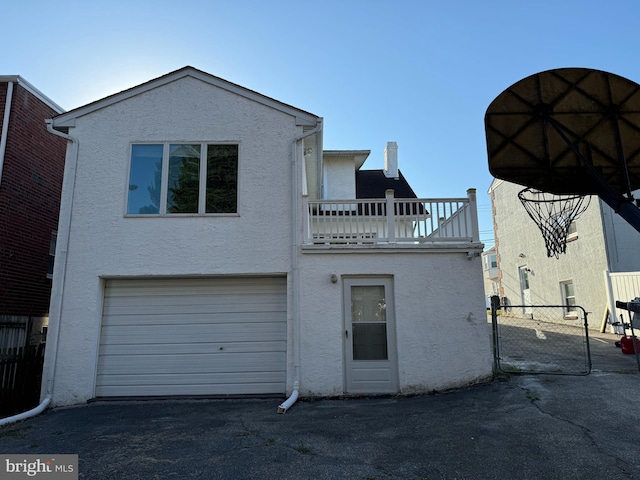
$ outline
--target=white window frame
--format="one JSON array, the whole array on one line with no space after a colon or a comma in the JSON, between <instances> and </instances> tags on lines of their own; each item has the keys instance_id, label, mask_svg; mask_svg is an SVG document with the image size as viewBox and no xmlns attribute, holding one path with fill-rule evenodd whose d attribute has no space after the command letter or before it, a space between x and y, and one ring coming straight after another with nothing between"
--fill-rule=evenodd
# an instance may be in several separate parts
<instances>
[{"instance_id":1,"label":"white window frame","mask_svg":"<svg viewBox=\"0 0 640 480\"><path fill-rule=\"evenodd\" d=\"M125 217L142 217L146 218L163 217L180 217L221 216L232 217L239 216L239 177L241 149L239 141L142 141L140 142L131 142L128 152L128 163L126 183L125 212ZM161 179L161 186L159 212L150 214L128 213L129 186L131 171L132 152L135 145L162 145L163 149ZM167 208L169 173L170 145L200 145L200 151L198 212L190 213L168 213ZM208 145L236 145L238 149L236 188L237 201L236 206L236 212L214 213L206 213L207 148Z\"/></svg>"},{"instance_id":2,"label":"white window frame","mask_svg":"<svg viewBox=\"0 0 640 480\"><path fill-rule=\"evenodd\" d=\"M565 315L576 315L577 310L575 306L576 304L575 285L573 280L566 280L560 282L560 286L562 298L562 303L565 307ZM573 290L573 295L568 295L567 290L566 291L568 285L571 285ZM573 305L569 305L569 299L573 299Z\"/></svg>"}]
</instances>

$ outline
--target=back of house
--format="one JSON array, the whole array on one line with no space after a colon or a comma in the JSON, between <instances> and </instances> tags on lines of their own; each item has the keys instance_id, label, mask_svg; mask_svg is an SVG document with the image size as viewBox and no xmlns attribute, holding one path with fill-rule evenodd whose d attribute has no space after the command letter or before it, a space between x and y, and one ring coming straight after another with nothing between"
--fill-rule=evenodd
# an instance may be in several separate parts
<instances>
[{"instance_id":1,"label":"back of house","mask_svg":"<svg viewBox=\"0 0 640 480\"><path fill-rule=\"evenodd\" d=\"M69 142L65 180L67 187L62 201L50 329L56 345L47 350L42 394L52 396L54 405L74 404L94 398L219 395L321 395L431 391L482 381L491 375L491 353L484 305L474 190L459 199L418 199L401 173L388 168L371 174L361 168L368 151L323 151L323 121L320 117L188 66L146 83L53 118L51 127ZM364 193L373 184L376 199ZM458 227L445 229L448 220Z\"/></svg>"}]
</instances>

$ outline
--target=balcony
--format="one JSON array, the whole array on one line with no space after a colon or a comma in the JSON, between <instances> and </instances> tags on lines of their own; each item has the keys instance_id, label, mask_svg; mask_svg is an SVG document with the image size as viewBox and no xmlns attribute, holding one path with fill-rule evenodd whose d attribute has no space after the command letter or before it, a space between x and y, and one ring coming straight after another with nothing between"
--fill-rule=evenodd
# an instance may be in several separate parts
<instances>
[{"instance_id":1,"label":"balcony","mask_svg":"<svg viewBox=\"0 0 640 480\"><path fill-rule=\"evenodd\" d=\"M304 198L306 216L303 240L305 245L330 246L376 246L401 245L418 247L423 246L468 246L472 243L479 243L479 238L475 189L469 189L465 198L430 199L408 198L394 198L393 190L388 190L384 199L324 200L312 201Z\"/></svg>"}]
</instances>

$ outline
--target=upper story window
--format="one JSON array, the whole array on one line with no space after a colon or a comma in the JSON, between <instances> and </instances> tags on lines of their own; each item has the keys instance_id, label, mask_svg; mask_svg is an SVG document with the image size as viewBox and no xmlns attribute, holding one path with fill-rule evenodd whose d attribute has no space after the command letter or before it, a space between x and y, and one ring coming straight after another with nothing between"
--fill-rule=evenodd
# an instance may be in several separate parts
<instances>
[{"instance_id":1,"label":"upper story window","mask_svg":"<svg viewBox=\"0 0 640 480\"><path fill-rule=\"evenodd\" d=\"M497 268L497 255L495 254L489 254L485 256L484 257L484 269L487 270L491 268Z\"/></svg>"},{"instance_id":2,"label":"upper story window","mask_svg":"<svg viewBox=\"0 0 640 480\"><path fill-rule=\"evenodd\" d=\"M131 150L131 155L127 207L127 214L138 215L162 215L185 214L195 215L237 213L238 144L176 143L164 144L133 144Z\"/></svg>"},{"instance_id":3,"label":"upper story window","mask_svg":"<svg viewBox=\"0 0 640 480\"><path fill-rule=\"evenodd\" d=\"M553 229L556 236L561 236L566 229L567 241L569 241L577 239L577 229L575 221L571 221L565 214L561 213L562 214L557 214L552 217L550 227Z\"/></svg>"}]
</instances>

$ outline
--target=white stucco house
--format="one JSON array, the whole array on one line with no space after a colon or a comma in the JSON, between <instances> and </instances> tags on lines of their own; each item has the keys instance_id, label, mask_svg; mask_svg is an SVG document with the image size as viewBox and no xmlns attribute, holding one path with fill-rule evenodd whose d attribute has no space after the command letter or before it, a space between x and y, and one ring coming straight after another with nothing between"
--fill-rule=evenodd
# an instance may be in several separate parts
<instances>
[{"instance_id":1,"label":"white stucco house","mask_svg":"<svg viewBox=\"0 0 640 480\"><path fill-rule=\"evenodd\" d=\"M323 118L187 66L146 83L60 115L49 121L50 132L68 138L67 154L42 395L51 395L53 405L77 404L95 398L265 394L322 396L427 392L483 381L492 375L490 336L486 318L474 189L458 199L418 199L398 168L397 145L388 143L384 169L362 170L369 150L323 151Z\"/></svg>"}]
</instances>

